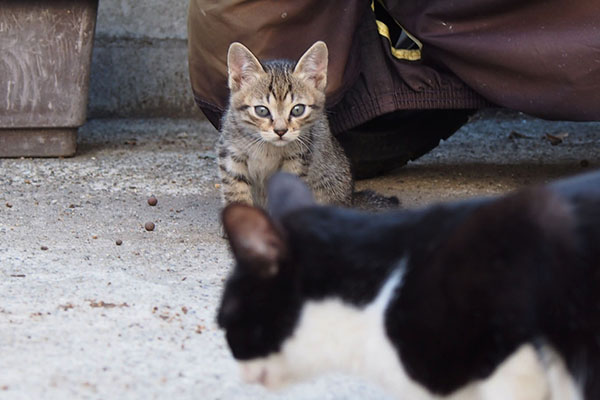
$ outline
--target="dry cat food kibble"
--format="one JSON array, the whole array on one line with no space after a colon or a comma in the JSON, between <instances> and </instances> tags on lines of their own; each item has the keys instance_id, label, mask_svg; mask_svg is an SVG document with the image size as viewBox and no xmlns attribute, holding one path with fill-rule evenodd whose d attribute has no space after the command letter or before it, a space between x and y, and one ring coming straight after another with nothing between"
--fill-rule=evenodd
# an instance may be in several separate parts
<instances>
[{"instance_id":1,"label":"dry cat food kibble","mask_svg":"<svg viewBox=\"0 0 600 400\"><path fill-rule=\"evenodd\" d=\"M153 231L155 227L155 224L152 222L146 222L144 226L147 231Z\"/></svg>"},{"instance_id":2,"label":"dry cat food kibble","mask_svg":"<svg viewBox=\"0 0 600 400\"><path fill-rule=\"evenodd\" d=\"M153 195L149 197L147 201L150 206L156 206L157 204L157 198Z\"/></svg>"},{"instance_id":3,"label":"dry cat food kibble","mask_svg":"<svg viewBox=\"0 0 600 400\"><path fill-rule=\"evenodd\" d=\"M121 241L123 240L117 239L115 243L116 243L117 246L121 246L123 242Z\"/></svg>"}]
</instances>

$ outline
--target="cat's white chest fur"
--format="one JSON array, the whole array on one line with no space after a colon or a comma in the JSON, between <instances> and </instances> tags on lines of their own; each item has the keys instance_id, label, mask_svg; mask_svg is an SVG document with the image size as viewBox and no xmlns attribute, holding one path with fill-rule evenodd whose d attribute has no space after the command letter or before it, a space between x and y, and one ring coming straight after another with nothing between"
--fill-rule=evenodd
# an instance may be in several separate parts
<instances>
[{"instance_id":1,"label":"cat's white chest fur","mask_svg":"<svg viewBox=\"0 0 600 400\"><path fill-rule=\"evenodd\" d=\"M253 197L256 205L263 206L266 204L266 186L269 178L274 174L281 169L284 164L284 159L287 154L294 151L292 144L280 147L275 146L265 143L264 145L252 151L248 152L247 168L249 177L252 182L252 187ZM287 171L291 173L296 171Z\"/></svg>"},{"instance_id":2,"label":"cat's white chest fur","mask_svg":"<svg viewBox=\"0 0 600 400\"><path fill-rule=\"evenodd\" d=\"M555 357L544 363L532 345L524 345L498 367L494 374L484 381L475 382L448 396L442 397L433 394L409 377L398 357L396 350L385 334L384 313L395 291L402 285L403 269L399 268L387 281L374 301L367 307L360 309L336 299L308 302L303 309L299 324L293 336L284 343L280 352L261 359L257 359L241 363L242 375L247 382L259 383L274 389L330 371L339 371L362 376L381 385L399 399L420 400L446 399L451 400L574 400L582 398L561 360Z\"/></svg>"},{"instance_id":3,"label":"cat's white chest fur","mask_svg":"<svg viewBox=\"0 0 600 400\"><path fill-rule=\"evenodd\" d=\"M270 149L266 148L256 154L250 153L247 161L249 176L254 182L261 183L268 177L272 175L278 170L282 160L283 154L282 150L277 148Z\"/></svg>"},{"instance_id":4,"label":"cat's white chest fur","mask_svg":"<svg viewBox=\"0 0 600 400\"><path fill-rule=\"evenodd\" d=\"M248 153L247 167L249 176L255 185L265 185L267 180L276 172L281 169L284 159L288 153L293 153L295 150L294 144L290 144L280 147L265 143L264 145L250 151Z\"/></svg>"}]
</instances>

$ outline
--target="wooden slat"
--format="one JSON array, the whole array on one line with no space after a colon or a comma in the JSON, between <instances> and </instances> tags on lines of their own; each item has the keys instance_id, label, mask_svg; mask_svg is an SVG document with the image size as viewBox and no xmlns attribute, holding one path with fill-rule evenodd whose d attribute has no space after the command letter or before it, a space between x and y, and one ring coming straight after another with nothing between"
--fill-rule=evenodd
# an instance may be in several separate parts
<instances>
[{"instance_id":1,"label":"wooden slat","mask_svg":"<svg viewBox=\"0 0 600 400\"><path fill-rule=\"evenodd\" d=\"M77 128L41 128L39 129L0 129L0 157L58 157L62 156L66 157L75 155L77 139Z\"/></svg>"}]
</instances>

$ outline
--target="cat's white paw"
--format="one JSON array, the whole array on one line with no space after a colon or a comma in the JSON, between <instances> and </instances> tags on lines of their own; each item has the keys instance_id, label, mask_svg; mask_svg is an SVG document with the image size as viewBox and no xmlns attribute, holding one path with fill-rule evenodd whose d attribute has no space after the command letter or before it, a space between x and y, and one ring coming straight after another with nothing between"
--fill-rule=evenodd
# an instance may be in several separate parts
<instances>
[{"instance_id":1,"label":"cat's white paw","mask_svg":"<svg viewBox=\"0 0 600 400\"><path fill-rule=\"evenodd\" d=\"M270 390L277 390L289 385L291 382L282 375L283 369L278 367L273 360L265 359L259 359L257 360L239 362L241 376L244 382L250 384L259 384Z\"/></svg>"}]
</instances>

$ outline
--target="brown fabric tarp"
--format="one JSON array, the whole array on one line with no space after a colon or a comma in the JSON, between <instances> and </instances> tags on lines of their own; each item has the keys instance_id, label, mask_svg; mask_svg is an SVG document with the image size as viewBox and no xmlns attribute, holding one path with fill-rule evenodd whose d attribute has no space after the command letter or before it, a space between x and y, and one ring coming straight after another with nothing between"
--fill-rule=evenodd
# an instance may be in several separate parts
<instances>
[{"instance_id":1,"label":"brown fabric tarp","mask_svg":"<svg viewBox=\"0 0 600 400\"><path fill-rule=\"evenodd\" d=\"M329 47L328 104L330 122L334 133L342 132L383 114L399 110L452 109L468 109L497 105L549 119L600 120L600 0L582 0L568 2L561 0L464 0L459 2L444 0L386 0L379 2L391 19L422 43L421 59L412 61L392 56L389 40L379 33L370 1L360 0L254 0L190 0L188 25L190 77L195 100L216 127L227 103L228 91L226 84L226 55L229 44L234 41L241 41L260 58L280 58L297 59L315 40L324 40Z\"/></svg>"}]
</instances>

